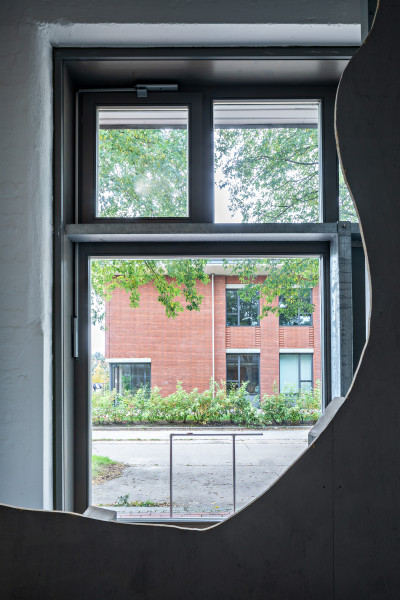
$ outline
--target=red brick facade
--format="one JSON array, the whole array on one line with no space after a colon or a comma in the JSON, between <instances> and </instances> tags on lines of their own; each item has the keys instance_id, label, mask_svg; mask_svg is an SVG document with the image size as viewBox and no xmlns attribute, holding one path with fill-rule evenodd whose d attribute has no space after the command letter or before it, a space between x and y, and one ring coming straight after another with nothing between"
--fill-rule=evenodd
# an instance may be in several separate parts
<instances>
[{"instance_id":1,"label":"red brick facade","mask_svg":"<svg viewBox=\"0 0 400 600\"><path fill-rule=\"evenodd\" d=\"M130 307L128 294L120 289L113 290L111 299L106 305L106 359L111 362L115 359L151 359L151 385L160 387L165 395L172 393L175 389L177 381L182 381L184 388L188 390L197 387L202 391L207 388L213 373L213 352L212 285L211 281L207 284L198 283L198 290L204 296L200 311L183 311L174 319L166 317L164 307L158 302L156 289L150 283L141 287L140 306L134 310ZM312 326L290 326L280 327L278 317L272 314L260 320L260 326L252 327L226 327L226 285L240 283L234 276L214 275L214 375L217 382L226 381L226 354L228 349L242 349L260 351L260 394L271 393L275 382L279 388L279 353L284 349L313 349L313 383L321 379L320 295L318 286L313 291L313 302L315 306Z\"/></svg>"}]
</instances>

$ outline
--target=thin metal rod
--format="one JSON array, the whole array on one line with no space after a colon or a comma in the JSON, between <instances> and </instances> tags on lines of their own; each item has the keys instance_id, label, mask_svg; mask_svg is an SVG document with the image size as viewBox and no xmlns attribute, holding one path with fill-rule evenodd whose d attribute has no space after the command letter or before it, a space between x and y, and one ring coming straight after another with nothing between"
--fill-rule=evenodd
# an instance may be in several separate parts
<instances>
[{"instance_id":1,"label":"thin metal rod","mask_svg":"<svg viewBox=\"0 0 400 600\"><path fill-rule=\"evenodd\" d=\"M214 277L214 273L212 273L212 376L213 394L213 398L215 398L215 304Z\"/></svg>"},{"instance_id":2,"label":"thin metal rod","mask_svg":"<svg viewBox=\"0 0 400 600\"><path fill-rule=\"evenodd\" d=\"M236 435L232 433L232 449L233 455L232 459L233 465L233 511L235 514L236 510L236 444L235 446L236 439Z\"/></svg>"},{"instance_id":3,"label":"thin metal rod","mask_svg":"<svg viewBox=\"0 0 400 600\"><path fill-rule=\"evenodd\" d=\"M172 444L173 440L173 435L175 434L170 434L170 486L170 518L172 518L173 514L173 473L172 468L173 450L173 446Z\"/></svg>"},{"instance_id":4,"label":"thin metal rod","mask_svg":"<svg viewBox=\"0 0 400 600\"><path fill-rule=\"evenodd\" d=\"M236 448L235 444L237 436L263 436L263 433L190 433L170 433L170 457L169 474L170 496L170 518L173 518L173 467L172 463L173 457L173 437L185 437L189 436L190 438L197 437L224 437L228 436L232 437L233 447L233 512L236 512Z\"/></svg>"},{"instance_id":5,"label":"thin metal rod","mask_svg":"<svg viewBox=\"0 0 400 600\"><path fill-rule=\"evenodd\" d=\"M200 433L172 433L171 432L170 437L184 437L188 436L193 437L214 437L235 436L263 436L263 433Z\"/></svg>"}]
</instances>

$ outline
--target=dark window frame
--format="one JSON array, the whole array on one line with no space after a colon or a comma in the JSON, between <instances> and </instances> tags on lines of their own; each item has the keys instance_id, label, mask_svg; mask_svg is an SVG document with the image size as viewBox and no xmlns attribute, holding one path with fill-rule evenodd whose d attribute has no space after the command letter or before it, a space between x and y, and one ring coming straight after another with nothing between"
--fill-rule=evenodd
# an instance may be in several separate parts
<instances>
[{"instance_id":1,"label":"dark window frame","mask_svg":"<svg viewBox=\"0 0 400 600\"><path fill-rule=\"evenodd\" d=\"M293 319L297 319L298 323L282 323L280 319L284 316L279 314L279 327L313 327L313 312L309 313L310 319L310 323L306 324L300 323L301 316L307 316L307 312L302 314L300 309L298 309L297 317L293 317ZM314 290L310 288L310 304L313 304L313 294ZM284 304L284 297L280 295L279 300L279 304Z\"/></svg>"},{"instance_id":2,"label":"dark window frame","mask_svg":"<svg viewBox=\"0 0 400 600\"><path fill-rule=\"evenodd\" d=\"M117 367L121 367L125 365L129 365L130 367L140 365L149 365L150 369L149 370L149 381L144 383L144 386L151 388L151 362L147 361L148 362L126 362L122 363L117 361L113 362L111 358L109 362L110 372L110 390L116 390L115 384L114 369ZM133 390L132 385L130 386L129 392ZM136 391L141 388L139 387L133 389ZM119 386L121 389L121 383L119 380ZM116 391L120 394L120 389ZM146 375L145 378L146 380Z\"/></svg>"},{"instance_id":3,"label":"dark window frame","mask_svg":"<svg viewBox=\"0 0 400 600\"><path fill-rule=\"evenodd\" d=\"M226 317L226 327L255 327L260 326L260 299L258 296L257 305L257 315L258 313L257 323L254 325L247 325L240 322L241 305L241 301L246 302L239 296L238 289L226 287L225 292ZM238 308L237 317L237 324L233 325L228 324L228 316L235 316L235 313L228 313L228 309L227 294L228 291L237 291L237 310Z\"/></svg>"},{"instance_id":4,"label":"dark window frame","mask_svg":"<svg viewBox=\"0 0 400 600\"><path fill-rule=\"evenodd\" d=\"M107 229L105 220L91 221L82 219L79 165L75 155L82 151L82 141L79 137L80 120L75 117L85 87L92 92L110 85L109 70L102 66L108 61L115 61L111 85L125 87L131 85L132 61L138 61L141 66L180 60L193 87L181 90L190 92L199 87L196 77L200 80L205 99L243 99L256 98L255 87L240 85L233 79L223 87L208 87L197 67L205 61L236 61L238 68L243 59L255 63L260 60L282 61L303 58L299 63L304 71L304 58L314 60L348 60L356 48L276 48L272 49L170 48L132 49L55 48L54 53L54 229L53 276L54 294L53 327L53 391L54 403L53 448L54 478L54 507L59 510L85 511L89 499L88 484L90 473L88 437L90 417L90 395L87 383L89 368L87 353L89 343L87 326L89 317L88 290L88 257L104 257L139 254L154 255L155 249L151 234L165 232L163 220L151 221L160 228L148 229L149 224L139 220L130 232L141 235L141 243L128 243L128 229ZM297 99L317 99L321 96L321 121L322 167L321 174L322 224L311 227L301 225L275 226L249 225L245 228L234 225L209 228L214 240L212 255L227 255L220 238L221 233L244 230L246 237L230 245L232 256L249 256L249 248L258 246L259 255L321 255L323 259L323 277L321 314L325 323L322 328L324 355L323 368L326 405L331 399L330 312L331 301L330 274L330 241L336 236L339 214L338 191L338 166L333 127L333 116L337 81L322 79L322 87L311 77L312 85L291 85L290 76L286 84L263 85L262 98L284 99L292 95ZM191 256L205 255L204 249L192 234L205 234L203 227L182 229L189 242L160 245L158 255L172 256L183 255L182 248ZM213 181L204 181L204 202L191 216L191 223L213 224ZM208 135L212 130L212 115L204 112L203 129ZM209 137L204 142L203 163L213 154ZM270 232L263 243L258 236L261 231ZM217 79L211 68L207 73L216 84ZM251 244L243 242L250 234L255 241ZM351 231L359 240L359 226ZM114 227L123 221L113 220L109 224ZM190 60L195 67L188 70ZM239 96L231 90L243 91Z\"/></svg>"},{"instance_id":5,"label":"dark window frame","mask_svg":"<svg viewBox=\"0 0 400 600\"><path fill-rule=\"evenodd\" d=\"M81 124L79 140L79 169L78 178L79 200L78 209L80 222L87 223L166 222L189 222L196 218L196 207L200 205L203 194L203 171L199 166L202 162L203 135L202 116L202 99L199 93L152 93L146 98L137 98L134 93L114 92L84 92L79 94L79 111ZM149 107L148 106L162 107L175 106L188 107L188 197L187 216L183 217L97 217L97 111L103 108Z\"/></svg>"},{"instance_id":6,"label":"dark window frame","mask_svg":"<svg viewBox=\"0 0 400 600\"><path fill-rule=\"evenodd\" d=\"M261 396L260 375L260 353L252 351L247 352L239 353L230 352L226 352L226 383L228 388L228 383L237 383L238 387L247 380L240 382L240 368L241 358L247 355L257 356L258 358L257 364L258 368L258 384L259 391L254 394L249 392L250 396ZM228 380L228 362L227 360L228 356L238 357L237 369L238 379L235 380L231 379Z\"/></svg>"},{"instance_id":7,"label":"dark window frame","mask_svg":"<svg viewBox=\"0 0 400 600\"><path fill-rule=\"evenodd\" d=\"M297 356L298 360L298 390L301 391L301 383L305 383L310 382L311 384L311 390L315 389L314 388L314 353L298 352L289 353L281 352L279 354L279 388L280 392L282 391L281 380L281 356ZM311 363L311 380L305 380L301 379L301 359L300 357L305 355L312 356Z\"/></svg>"},{"instance_id":8,"label":"dark window frame","mask_svg":"<svg viewBox=\"0 0 400 600\"><path fill-rule=\"evenodd\" d=\"M214 175L213 152L213 102L235 100L240 101L261 100L272 101L316 101L319 105L319 198L320 223L335 221L339 220L339 179L338 162L333 132L333 111L336 89L332 86L232 86L222 88L217 86L186 87L182 85L179 92L150 92L147 98L137 98L134 92L98 90L91 91L86 89L78 91L79 128L77 190L78 190L77 219L78 223L166 223L171 222L214 223ZM188 200L188 217L163 217L113 218L96 216L96 201L97 109L101 108L156 105L175 106L180 104L189 107L189 136L188 149L189 161Z\"/></svg>"},{"instance_id":9,"label":"dark window frame","mask_svg":"<svg viewBox=\"0 0 400 600\"><path fill-rule=\"evenodd\" d=\"M89 329L91 305L90 300L90 260L97 258L129 257L156 258L160 257L167 258L196 256L197 257L224 258L229 255L238 258L273 256L320 256L323 263L322 271L325 285L320 288L325 290L325 300L322 304L325 312L323 320L328 324L328 318L330 302L329 293L329 243L316 243L312 242L294 243L277 242L266 245L262 242L223 243L219 242L194 242L189 244L184 242L166 243L143 242L134 244L128 243L105 243L80 243L77 254L78 320L80 324L78 343L78 358L75 364L74 403L74 426L75 472L74 507L77 512L83 512L89 504L90 492L90 476L91 454L90 439L91 415L90 388L88 381L90 370L90 358L87 350L90 346ZM323 335L321 341L325 362L329 361L329 335ZM323 367L324 392L328 395L329 372Z\"/></svg>"}]
</instances>

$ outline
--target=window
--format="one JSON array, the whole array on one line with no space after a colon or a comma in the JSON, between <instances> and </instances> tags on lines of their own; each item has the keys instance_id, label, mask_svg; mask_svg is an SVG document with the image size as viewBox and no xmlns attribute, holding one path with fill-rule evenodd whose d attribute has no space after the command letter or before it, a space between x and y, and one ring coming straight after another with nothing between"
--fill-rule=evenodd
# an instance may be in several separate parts
<instances>
[{"instance_id":1,"label":"window","mask_svg":"<svg viewBox=\"0 0 400 600\"><path fill-rule=\"evenodd\" d=\"M223 222L239 220L243 222L318 222L320 218L319 191L320 187L319 132L319 102L288 100L274 101L263 99L248 101L227 100L214 102L214 168L215 196L217 219Z\"/></svg>"},{"instance_id":2,"label":"window","mask_svg":"<svg viewBox=\"0 0 400 600\"><path fill-rule=\"evenodd\" d=\"M125 363L115 363L111 360L109 360L110 366L110 376L111 388L120 393L128 391L129 392L135 392L141 388L145 388L150 389L151 381L151 365L149 361L145 362Z\"/></svg>"},{"instance_id":3,"label":"window","mask_svg":"<svg viewBox=\"0 0 400 600\"><path fill-rule=\"evenodd\" d=\"M145 97L137 97L131 93L107 93L85 92L81 97L82 131L82 151L80 155L81 172L85 174L80 186L80 214L83 222L116 222L124 220L149 221L166 219L175 221L204 219L198 213L197 208L201 201L205 175L199 167L202 163L203 132L202 128L201 101L200 95L171 92L153 92Z\"/></svg>"},{"instance_id":4,"label":"window","mask_svg":"<svg viewBox=\"0 0 400 600\"><path fill-rule=\"evenodd\" d=\"M232 289L226 288L226 326L259 326L259 300L253 299L247 300L240 295L240 289Z\"/></svg>"},{"instance_id":5,"label":"window","mask_svg":"<svg viewBox=\"0 0 400 600\"><path fill-rule=\"evenodd\" d=\"M233 354L227 353L226 358L227 372L226 379L228 389L233 387L235 388L240 387L243 383L247 382L247 386L246 390L250 397L255 400L257 395L260 393L259 376L259 354L250 354L252 353L241 354L237 353Z\"/></svg>"},{"instance_id":6,"label":"window","mask_svg":"<svg viewBox=\"0 0 400 600\"><path fill-rule=\"evenodd\" d=\"M255 48L238 59L236 50L213 51L213 56L202 49L130 49L94 50L58 48L55 52L55 98L54 321L55 458L55 507L83 512L90 502L90 406L89 271L89 261L124 257L149 258L219 257L302 256L321 258L321 336L324 406L332 396L344 395L352 377L351 349L341 347L345 343L352 344L351 336L343 337L334 323L330 329L330 305L341 314L343 298L348 309L349 263L339 259L339 254L349 250L361 237L355 221L346 229L339 224L339 180L333 121L336 86L345 61L334 49L326 61L315 57L315 50L299 49L295 61L288 59L287 49L279 49L275 57ZM221 301L214 308L223 326L233 323L232 330L224 330L221 339L232 338L226 348L226 379L234 387L248 380L248 393L254 397L266 392L263 375L264 361L254 350L257 344L259 309L220 283ZM296 386L312 385L312 355L300 359L301 351L280 360L281 376ZM114 388L150 383L150 364L127 364L118 360L113 367ZM179 91L150 91L142 98L134 85L140 81L178 81ZM289 316L293 325L312 325L310 312L303 310ZM154 138L165 146L160 156L150 151ZM276 139L285 140L285 153L272 152ZM340 363L340 378L330 371L332 349L335 364ZM297 355L297 381L288 365ZM301 140L296 157L290 153L294 139ZM225 356L214 363L225 372ZM339 323L352 333L352 321ZM150 356L142 350L129 356ZM276 329L277 319L272 314L270 322ZM307 164L298 165L301 152ZM218 338L209 326L207 336ZM204 355L213 352L211 340ZM70 332L71 317L74 324L72 342ZM336 243L342 234L347 244ZM342 311L347 320L351 310ZM155 385L155 365L151 376ZM309 333L296 329L296 335ZM289 183L294 194L287 194ZM292 206L288 198L299 201ZM119 149L118 138L125 142ZM160 196L155 201L154 188ZM274 359L276 367L279 347Z\"/></svg>"},{"instance_id":7,"label":"window","mask_svg":"<svg viewBox=\"0 0 400 600\"><path fill-rule=\"evenodd\" d=\"M135 218L188 217L188 107L180 106L158 107L132 107L122 109L98 109L97 119L98 125L97 172L97 209L96 213L98 217L130 217Z\"/></svg>"},{"instance_id":8,"label":"window","mask_svg":"<svg viewBox=\"0 0 400 600\"><path fill-rule=\"evenodd\" d=\"M286 313L280 313L279 318L279 326L312 326L313 324L312 290L308 291L301 296L296 291L290 299L280 295L279 302L280 309L287 309ZM295 314L291 308L291 306L295 301L296 305Z\"/></svg>"},{"instance_id":9,"label":"window","mask_svg":"<svg viewBox=\"0 0 400 600\"><path fill-rule=\"evenodd\" d=\"M296 393L300 390L308 391L312 389L313 385L313 354L309 353L280 353L280 391L283 392L290 390Z\"/></svg>"}]
</instances>

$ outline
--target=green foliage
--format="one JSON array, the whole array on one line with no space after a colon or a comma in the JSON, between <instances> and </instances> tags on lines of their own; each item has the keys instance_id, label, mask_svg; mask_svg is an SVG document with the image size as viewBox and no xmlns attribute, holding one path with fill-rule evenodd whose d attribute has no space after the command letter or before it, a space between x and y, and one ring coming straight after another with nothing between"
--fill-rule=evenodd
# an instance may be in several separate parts
<instances>
[{"instance_id":1,"label":"green foliage","mask_svg":"<svg viewBox=\"0 0 400 600\"><path fill-rule=\"evenodd\" d=\"M91 264L92 299L92 323L103 323L104 315L104 307L100 303L110 299L113 290L117 288L124 289L129 295L131 308L139 307L140 294L139 287L151 282L158 291L158 300L165 308L166 316L174 318L185 308L190 311L199 310L203 297L196 286L197 282L204 284L208 282L209 278L205 271L207 259L183 259L162 261L152 260L93 260Z\"/></svg>"},{"instance_id":2,"label":"green foliage","mask_svg":"<svg viewBox=\"0 0 400 600\"><path fill-rule=\"evenodd\" d=\"M124 289L129 295L131 308L139 307L140 295L140 286L150 283L154 285L158 293L157 299L165 308L166 316L175 318L185 309L191 311L200 309L203 298L199 284L207 284L209 277L205 270L209 260L203 259L178 259L165 261L149 260L92 260L92 267L92 322L102 324L104 317L104 306L100 308L101 301L109 300L114 289L119 288ZM308 291L317 285L319 280L319 259L302 258L266 259L253 259L223 260L223 266L227 274L237 275L245 287L239 290L240 296L247 301L259 296L261 300L261 318L271 312L277 314L284 314L289 317L295 316L299 308L307 313L312 312L314 307L306 301ZM276 299L280 296L285 296L285 307L279 306ZM255 283L259 273L263 273L263 282Z\"/></svg>"},{"instance_id":3,"label":"green foliage","mask_svg":"<svg viewBox=\"0 0 400 600\"><path fill-rule=\"evenodd\" d=\"M98 172L99 190L99 217L187 217L187 130L167 129L99 129L99 168Z\"/></svg>"},{"instance_id":4,"label":"green foliage","mask_svg":"<svg viewBox=\"0 0 400 600\"><path fill-rule=\"evenodd\" d=\"M257 295L261 298L261 318L266 316L270 313L279 314L291 317L297 316L298 310L304 314L313 313L314 305L309 303L309 290L315 287L319 281L319 260L307 258L275 259L266 258L264 259L247 259L232 261L224 261L225 268L231 270L232 274L237 275L245 287L239 290L239 294L243 299L249 301ZM279 305L276 299L281 296L285 296L285 306ZM256 283L256 278L260 272L265 274L261 283Z\"/></svg>"},{"instance_id":5,"label":"green foliage","mask_svg":"<svg viewBox=\"0 0 400 600\"><path fill-rule=\"evenodd\" d=\"M144 501L131 501L129 498L129 494L127 494L117 498L116 502L115 502L109 506L122 507L153 507L161 505L154 502L149 499Z\"/></svg>"},{"instance_id":6,"label":"green foliage","mask_svg":"<svg viewBox=\"0 0 400 600\"><path fill-rule=\"evenodd\" d=\"M229 209L232 214L240 214L243 222L319 222L318 129L284 128L247 129L216 129L214 133L214 153L218 187L229 191ZM99 165L98 176L99 198L99 217L187 217L187 166L188 162L187 141L187 131L178 129L99 129ZM358 221L353 204L340 172L339 200L341 220Z\"/></svg>"},{"instance_id":7,"label":"green foliage","mask_svg":"<svg viewBox=\"0 0 400 600\"><path fill-rule=\"evenodd\" d=\"M226 188L229 193L229 209L232 214L240 213L243 222L319 222L318 135L318 129L275 128L261 129L220 129L215 132L215 166L223 174L218 183L221 189Z\"/></svg>"},{"instance_id":8,"label":"green foliage","mask_svg":"<svg viewBox=\"0 0 400 600\"><path fill-rule=\"evenodd\" d=\"M262 419L265 425L286 425L290 424L295 425L303 423L315 423L321 415L321 385L318 381L314 389L310 391L293 389L295 388L288 386L280 394L275 384L272 395L263 395L261 402Z\"/></svg>"},{"instance_id":9,"label":"green foliage","mask_svg":"<svg viewBox=\"0 0 400 600\"><path fill-rule=\"evenodd\" d=\"M92 354L91 366L92 378L92 383L100 383L108 385L109 375L109 369L107 364L105 361L104 356L99 352L95 352L97 353Z\"/></svg>"},{"instance_id":10,"label":"green foliage","mask_svg":"<svg viewBox=\"0 0 400 600\"><path fill-rule=\"evenodd\" d=\"M211 380L209 388L201 393L196 387L188 393L178 381L175 392L167 396L162 396L160 388L154 387L149 392L143 388L133 394L128 392L121 395L115 392L92 398L92 421L94 425L145 423L179 423L204 425L209 424L231 424L250 427L254 426L308 423L314 423L320 416L320 389L318 385L313 392L302 392L294 394L292 390L287 390L284 394L280 394L275 390L272 396L263 396L260 411L253 406L247 394L247 381L239 387L227 390L224 382L218 383Z\"/></svg>"},{"instance_id":11,"label":"green foliage","mask_svg":"<svg viewBox=\"0 0 400 600\"><path fill-rule=\"evenodd\" d=\"M358 222L358 218L355 207L343 176L343 173L341 167L339 167L339 217L341 221L345 221Z\"/></svg>"},{"instance_id":12,"label":"green foliage","mask_svg":"<svg viewBox=\"0 0 400 600\"><path fill-rule=\"evenodd\" d=\"M215 165L218 186L229 192L229 207L232 214L240 214L243 222L315 222L319 220L319 182L318 129L284 128L245 129L216 129L214 137ZM174 129L101 129L99 133L99 193L100 215L107 217L147 217L186 216L187 192L187 131ZM142 260L131 261L117 260L92 261L92 283L94 292L92 306L93 322L102 323L104 316L104 302L117 287L127 290L132 308L139 306L141 284L152 283L158 291L158 300L165 308L166 316L174 318L184 310L199 310L203 298L196 286L196 280L207 284L208 278L205 272L206 260L187 259L166 261ZM261 316L282 310L276 304L276 296L285 295L287 317L294 316L305 296L295 290L313 288L318 279L318 263L309 259L289 259L279 260L260 260L236 261L234 270L248 287L240 292L249 299L259 293L264 302ZM339 186L340 216L342 220L357 220L353 204L340 172ZM253 285L258 271L263 268L267 274L264 284Z\"/></svg>"}]
</instances>

